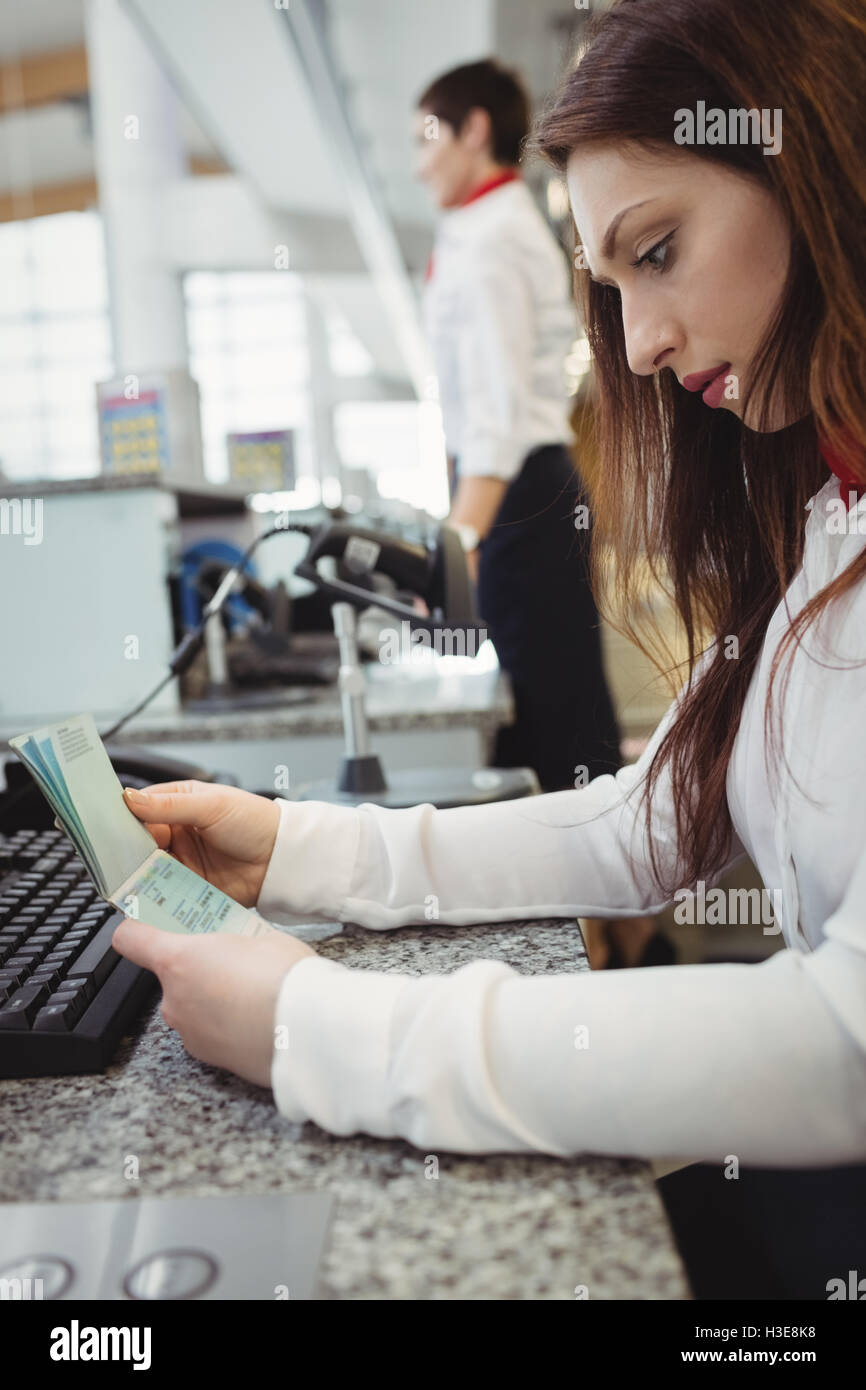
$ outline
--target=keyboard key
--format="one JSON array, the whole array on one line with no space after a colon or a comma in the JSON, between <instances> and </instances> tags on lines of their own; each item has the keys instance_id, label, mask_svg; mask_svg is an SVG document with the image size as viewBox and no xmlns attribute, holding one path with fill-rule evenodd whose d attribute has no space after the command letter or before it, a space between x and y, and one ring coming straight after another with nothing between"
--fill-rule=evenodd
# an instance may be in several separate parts
<instances>
[{"instance_id":1,"label":"keyboard key","mask_svg":"<svg viewBox=\"0 0 866 1390\"><path fill-rule=\"evenodd\" d=\"M33 934L30 939L30 944L39 945L49 950L59 942L63 937L63 931L59 928L54 928L44 931L40 930L39 932Z\"/></svg>"},{"instance_id":2,"label":"keyboard key","mask_svg":"<svg viewBox=\"0 0 866 1390\"><path fill-rule=\"evenodd\" d=\"M97 989L101 985L120 960L118 953L112 948L111 942L117 923L114 919L112 908L112 919L105 923L93 939L73 962L68 973L70 979L87 977L92 980Z\"/></svg>"},{"instance_id":3,"label":"keyboard key","mask_svg":"<svg viewBox=\"0 0 866 1390\"><path fill-rule=\"evenodd\" d=\"M25 985L0 1008L0 1029L29 1029L50 994L46 985Z\"/></svg>"},{"instance_id":4,"label":"keyboard key","mask_svg":"<svg viewBox=\"0 0 866 1390\"><path fill-rule=\"evenodd\" d=\"M58 989L63 979L63 975L61 971L55 967L51 968L41 966L31 975L27 985L46 985L52 993Z\"/></svg>"},{"instance_id":5,"label":"keyboard key","mask_svg":"<svg viewBox=\"0 0 866 1390\"><path fill-rule=\"evenodd\" d=\"M41 924L44 914L27 912L22 912L14 919L15 925L26 928L31 933Z\"/></svg>"},{"instance_id":6,"label":"keyboard key","mask_svg":"<svg viewBox=\"0 0 866 1390\"><path fill-rule=\"evenodd\" d=\"M98 991L98 987L95 983L92 977L84 977L72 978L68 975L63 982L64 989L74 989L79 996L88 1004L93 1000Z\"/></svg>"},{"instance_id":7,"label":"keyboard key","mask_svg":"<svg viewBox=\"0 0 866 1390\"><path fill-rule=\"evenodd\" d=\"M34 1019L33 1030L46 1031L69 1032L81 1016L82 1010L81 1004L77 997L63 1002L44 1005Z\"/></svg>"},{"instance_id":8,"label":"keyboard key","mask_svg":"<svg viewBox=\"0 0 866 1390\"><path fill-rule=\"evenodd\" d=\"M86 1000L86 993L82 988L71 986L65 981L49 996L48 1004L63 1003L71 999L78 999L82 1001L82 1008Z\"/></svg>"},{"instance_id":9,"label":"keyboard key","mask_svg":"<svg viewBox=\"0 0 866 1390\"><path fill-rule=\"evenodd\" d=\"M0 987L8 987L16 990L24 984L29 974L29 970L22 967L14 969L9 969L7 964L0 972Z\"/></svg>"}]
</instances>

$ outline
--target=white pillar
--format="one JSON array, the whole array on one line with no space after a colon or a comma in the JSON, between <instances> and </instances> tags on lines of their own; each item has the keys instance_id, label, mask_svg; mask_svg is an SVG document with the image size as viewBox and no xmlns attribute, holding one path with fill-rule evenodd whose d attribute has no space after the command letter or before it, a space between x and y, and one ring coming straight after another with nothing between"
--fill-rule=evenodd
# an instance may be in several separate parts
<instances>
[{"instance_id":1,"label":"white pillar","mask_svg":"<svg viewBox=\"0 0 866 1390\"><path fill-rule=\"evenodd\" d=\"M100 207L105 231L116 374L189 367L181 277L167 266L162 246L164 195L169 185L187 173L178 128L178 103L174 92L145 40L118 0L86 0L86 33Z\"/></svg>"},{"instance_id":2,"label":"white pillar","mask_svg":"<svg viewBox=\"0 0 866 1390\"><path fill-rule=\"evenodd\" d=\"M309 440L315 474L321 486L323 479L329 476L342 478L342 469L335 440L334 417L335 398L333 374L331 368L326 327L320 302L305 282L303 289L303 300L309 363L308 397L309 401Z\"/></svg>"}]
</instances>

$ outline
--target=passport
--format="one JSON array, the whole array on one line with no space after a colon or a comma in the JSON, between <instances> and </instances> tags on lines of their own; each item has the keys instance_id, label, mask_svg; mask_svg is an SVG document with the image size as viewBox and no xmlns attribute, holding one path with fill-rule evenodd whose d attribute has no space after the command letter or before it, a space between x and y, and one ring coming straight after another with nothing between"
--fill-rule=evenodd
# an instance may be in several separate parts
<instances>
[{"instance_id":1,"label":"passport","mask_svg":"<svg viewBox=\"0 0 866 1390\"><path fill-rule=\"evenodd\" d=\"M160 847L127 807L122 789L91 715L83 714L10 739L10 745L29 770L82 859L99 894L131 917L172 933L226 932L253 937L276 929L252 909L245 908Z\"/></svg>"}]
</instances>

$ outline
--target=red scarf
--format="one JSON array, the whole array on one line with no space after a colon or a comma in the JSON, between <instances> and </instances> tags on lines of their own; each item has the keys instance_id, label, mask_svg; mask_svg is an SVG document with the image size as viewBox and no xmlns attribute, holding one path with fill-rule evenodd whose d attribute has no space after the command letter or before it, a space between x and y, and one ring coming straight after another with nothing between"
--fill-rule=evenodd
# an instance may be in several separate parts
<instances>
[{"instance_id":1,"label":"red scarf","mask_svg":"<svg viewBox=\"0 0 866 1390\"><path fill-rule=\"evenodd\" d=\"M517 170L510 169L502 172L477 185L469 195L455 206L464 207L501 186L518 179L520 175ZM429 281L433 273L434 261L433 253L430 254L425 275L425 281Z\"/></svg>"},{"instance_id":2,"label":"red scarf","mask_svg":"<svg viewBox=\"0 0 866 1390\"><path fill-rule=\"evenodd\" d=\"M819 440L819 450L828 467L840 480L840 498L847 507L850 500L849 491L866 491L866 482L852 472L845 459L833 450L825 437L821 436ZM853 447L852 452L859 456L858 461L866 473L866 453ZM846 430L846 438L854 445L854 438Z\"/></svg>"},{"instance_id":3,"label":"red scarf","mask_svg":"<svg viewBox=\"0 0 866 1390\"><path fill-rule=\"evenodd\" d=\"M459 205L464 207L497 188L519 178L519 174L516 170L508 169L492 177L478 185Z\"/></svg>"}]
</instances>

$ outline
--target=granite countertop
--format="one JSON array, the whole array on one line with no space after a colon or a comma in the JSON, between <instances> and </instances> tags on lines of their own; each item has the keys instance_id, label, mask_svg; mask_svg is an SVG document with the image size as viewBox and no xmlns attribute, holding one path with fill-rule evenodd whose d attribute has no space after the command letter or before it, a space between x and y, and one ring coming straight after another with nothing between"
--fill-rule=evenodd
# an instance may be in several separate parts
<instances>
[{"instance_id":1,"label":"granite countertop","mask_svg":"<svg viewBox=\"0 0 866 1390\"><path fill-rule=\"evenodd\" d=\"M590 1299L689 1299L689 1287L649 1167L640 1160L585 1156L567 1160L543 1156L439 1154L439 1179L425 1178L424 1153L404 1141L330 1135L314 1125L294 1125L277 1113L270 1093L190 1058L153 1003L144 1032L124 1041L106 1074L0 1082L0 1201L77 1201L105 1198L327 1191L337 1199L321 1273L320 1296L326 1299L573 1299L575 1286L586 1285ZM421 973L450 971L478 957L503 960L527 974L589 968L575 920L540 920L464 927L414 927L376 934L352 925L316 944L322 955L368 968ZM124 1179L126 1156L138 1156L140 1180Z\"/></svg>"}]
</instances>

